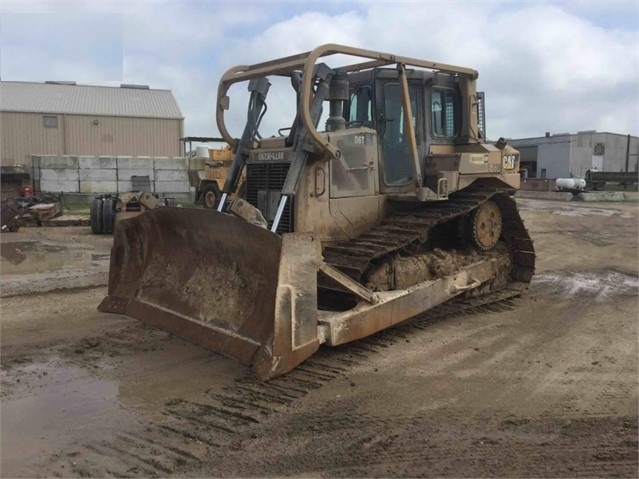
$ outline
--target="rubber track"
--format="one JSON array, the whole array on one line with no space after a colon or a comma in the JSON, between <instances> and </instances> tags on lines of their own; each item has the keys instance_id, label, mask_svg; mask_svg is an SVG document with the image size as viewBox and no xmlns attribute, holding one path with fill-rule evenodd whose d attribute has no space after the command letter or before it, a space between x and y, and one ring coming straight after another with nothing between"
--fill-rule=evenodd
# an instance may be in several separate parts
<instances>
[{"instance_id":1,"label":"rubber track","mask_svg":"<svg viewBox=\"0 0 639 479\"><path fill-rule=\"evenodd\" d=\"M512 280L521 289L525 289L534 274L535 258L533 244L520 216L513 198L503 189L467 189L451 195L447 201L432 203L423 203L409 211L403 211L392 215L377 226L354 239L325 246L323 252L324 260L357 281L362 282L372 265L397 252L408 252L425 241L433 228L470 213L488 200L493 200L499 205L503 220L502 239L510 249L513 263Z\"/></svg>"}]
</instances>

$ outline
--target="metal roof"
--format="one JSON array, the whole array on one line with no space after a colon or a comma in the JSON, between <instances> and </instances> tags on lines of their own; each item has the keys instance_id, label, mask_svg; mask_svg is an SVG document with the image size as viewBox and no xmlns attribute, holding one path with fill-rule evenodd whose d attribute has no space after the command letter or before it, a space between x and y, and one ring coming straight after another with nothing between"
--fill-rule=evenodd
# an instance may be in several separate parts
<instances>
[{"instance_id":1,"label":"metal roof","mask_svg":"<svg viewBox=\"0 0 639 479\"><path fill-rule=\"evenodd\" d=\"M184 119L171 90L156 90L141 86L127 85L120 87L96 86L67 84L1 81L0 86L0 111L110 116Z\"/></svg>"}]
</instances>

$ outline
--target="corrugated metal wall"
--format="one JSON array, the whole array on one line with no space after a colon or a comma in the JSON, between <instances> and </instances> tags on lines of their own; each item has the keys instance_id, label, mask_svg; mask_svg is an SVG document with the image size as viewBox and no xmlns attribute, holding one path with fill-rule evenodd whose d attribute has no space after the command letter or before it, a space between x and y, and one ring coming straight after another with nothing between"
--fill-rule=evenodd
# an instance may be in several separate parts
<instances>
[{"instance_id":1,"label":"corrugated metal wall","mask_svg":"<svg viewBox=\"0 0 639 479\"><path fill-rule=\"evenodd\" d=\"M183 134L181 120L167 119L72 115L57 115L57 128L44 127L44 114L28 113L2 112L0 116L1 129L0 134L1 164L6 165L22 164L30 167L31 155L89 155L163 156L172 157L181 155L182 151L179 139Z\"/></svg>"},{"instance_id":2,"label":"corrugated metal wall","mask_svg":"<svg viewBox=\"0 0 639 479\"><path fill-rule=\"evenodd\" d=\"M1 165L15 165L20 164L30 166L30 154L63 154L63 128L44 128L43 115L0 112L0 139Z\"/></svg>"}]
</instances>

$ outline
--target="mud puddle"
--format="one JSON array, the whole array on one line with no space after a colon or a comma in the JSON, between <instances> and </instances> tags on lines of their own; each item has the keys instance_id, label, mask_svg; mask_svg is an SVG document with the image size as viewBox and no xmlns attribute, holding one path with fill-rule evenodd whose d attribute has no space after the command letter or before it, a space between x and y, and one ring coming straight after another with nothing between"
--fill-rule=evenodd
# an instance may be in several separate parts
<instances>
[{"instance_id":1,"label":"mud puddle","mask_svg":"<svg viewBox=\"0 0 639 479\"><path fill-rule=\"evenodd\" d=\"M58 359L43 363L30 364L18 367L20 373L11 375L10 379L3 373L3 396L1 412L2 472L4 477L14 477L24 472L25 466L39 463L43 457L60 448L67 449L81 438L82 442L107 437L121 425L131 423L132 415L120 407L118 397L119 391L118 384L108 380L92 377L86 370L62 363Z\"/></svg>"},{"instance_id":2,"label":"mud puddle","mask_svg":"<svg viewBox=\"0 0 639 479\"><path fill-rule=\"evenodd\" d=\"M110 253L103 250L110 245L100 245L98 250L95 245L80 242L72 238L66 243L36 240L5 241L0 243L0 296L5 297L25 294L42 293L55 290L72 289L100 286L107 284Z\"/></svg>"},{"instance_id":3,"label":"mud puddle","mask_svg":"<svg viewBox=\"0 0 639 479\"><path fill-rule=\"evenodd\" d=\"M108 264L109 253L98 253L87 249L80 245L68 246L56 244L49 244L38 241L19 241L17 242L7 242L0 243L0 266L3 275L41 273L66 268L75 268L82 269L86 267Z\"/></svg>"},{"instance_id":4,"label":"mud puddle","mask_svg":"<svg viewBox=\"0 0 639 479\"><path fill-rule=\"evenodd\" d=\"M533 276L532 285L538 284L543 285L565 299L577 297L591 297L597 302L605 302L619 296L636 296L639 292L639 277L630 274L614 271L606 271L602 272L570 272L550 273Z\"/></svg>"}]
</instances>

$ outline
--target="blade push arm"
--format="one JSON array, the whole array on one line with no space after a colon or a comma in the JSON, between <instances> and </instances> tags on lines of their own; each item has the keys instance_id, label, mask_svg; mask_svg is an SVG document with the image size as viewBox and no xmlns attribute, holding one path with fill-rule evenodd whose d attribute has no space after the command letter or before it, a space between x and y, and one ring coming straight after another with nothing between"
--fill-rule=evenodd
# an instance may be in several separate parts
<instances>
[{"instance_id":1,"label":"blade push arm","mask_svg":"<svg viewBox=\"0 0 639 479\"><path fill-rule=\"evenodd\" d=\"M250 93L250 99L247 116L247 121L240 141L235 144L235 152L228 176L223 189L223 194L218 206L218 211L223 212L227 197L236 190L253 141L259 136L258 128L266 108L265 100L271 83L265 77L253 79L249 83L248 89Z\"/></svg>"}]
</instances>

